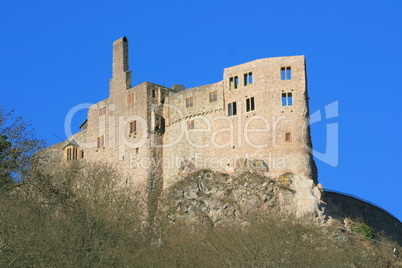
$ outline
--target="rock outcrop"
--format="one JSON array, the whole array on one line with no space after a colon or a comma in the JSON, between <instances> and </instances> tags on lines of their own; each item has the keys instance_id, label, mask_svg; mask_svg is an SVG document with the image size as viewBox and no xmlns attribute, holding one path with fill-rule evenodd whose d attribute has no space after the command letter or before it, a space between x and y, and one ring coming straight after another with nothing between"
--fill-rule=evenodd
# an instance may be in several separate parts
<instances>
[{"instance_id":1,"label":"rock outcrop","mask_svg":"<svg viewBox=\"0 0 402 268\"><path fill-rule=\"evenodd\" d=\"M317 223L325 222L325 204L321 200L322 188L314 184L313 180L303 176L290 173L283 174L277 178L271 178L257 172L248 172L238 175L232 175L206 170L200 170L183 177L179 178L176 184L165 190L160 203L161 211L165 213L171 222L181 221L186 223L208 225L213 226L229 222L237 222L247 224L248 219L257 213L269 211L294 215L299 218L310 217Z\"/></svg>"}]
</instances>

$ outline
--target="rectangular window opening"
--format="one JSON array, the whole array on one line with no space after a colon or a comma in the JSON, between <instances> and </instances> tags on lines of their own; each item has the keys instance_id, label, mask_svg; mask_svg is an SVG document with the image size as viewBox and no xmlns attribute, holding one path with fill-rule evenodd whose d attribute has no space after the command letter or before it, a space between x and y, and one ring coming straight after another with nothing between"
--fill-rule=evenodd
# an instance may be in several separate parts
<instances>
[{"instance_id":1,"label":"rectangular window opening","mask_svg":"<svg viewBox=\"0 0 402 268\"><path fill-rule=\"evenodd\" d=\"M291 71L291 67L281 67L281 80L291 80L292 78Z\"/></svg>"},{"instance_id":2,"label":"rectangular window opening","mask_svg":"<svg viewBox=\"0 0 402 268\"><path fill-rule=\"evenodd\" d=\"M190 120L188 121L187 122L187 130L191 130L195 128L195 125L194 120Z\"/></svg>"},{"instance_id":3,"label":"rectangular window opening","mask_svg":"<svg viewBox=\"0 0 402 268\"><path fill-rule=\"evenodd\" d=\"M237 89L238 87L239 81L238 76L233 76L235 77L230 77L229 80L229 87L230 91L232 89Z\"/></svg>"},{"instance_id":4,"label":"rectangular window opening","mask_svg":"<svg viewBox=\"0 0 402 268\"><path fill-rule=\"evenodd\" d=\"M250 72L245 74L244 75L244 86L248 86L246 85L251 84L253 83L253 79L252 72Z\"/></svg>"},{"instance_id":5,"label":"rectangular window opening","mask_svg":"<svg viewBox=\"0 0 402 268\"><path fill-rule=\"evenodd\" d=\"M136 126L136 121L132 121L131 123L130 121L129 128L129 133L131 134L136 132L137 131Z\"/></svg>"},{"instance_id":6,"label":"rectangular window opening","mask_svg":"<svg viewBox=\"0 0 402 268\"><path fill-rule=\"evenodd\" d=\"M255 106L254 97L250 97L252 98L247 98L246 101L246 112L249 112L255 110Z\"/></svg>"},{"instance_id":7,"label":"rectangular window opening","mask_svg":"<svg viewBox=\"0 0 402 268\"><path fill-rule=\"evenodd\" d=\"M217 101L217 91L209 93L209 102L213 102Z\"/></svg>"},{"instance_id":8,"label":"rectangular window opening","mask_svg":"<svg viewBox=\"0 0 402 268\"><path fill-rule=\"evenodd\" d=\"M288 133L285 133L285 141L287 142L291 142L292 141L292 137L290 132L286 132Z\"/></svg>"},{"instance_id":9,"label":"rectangular window opening","mask_svg":"<svg viewBox=\"0 0 402 268\"><path fill-rule=\"evenodd\" d=\"M193 106L193 97L189 97L191 98L187 98L186 101L186 108L194 107Z\"/></svg>"},{"instance_id":10,"label":"rectangular window opening","mask_svg":"<svg viewBox=\"0 0 402 268\"><path fill-rule=\"evenodd\" d=\"M292 106L293 104L293 97L292 92L285 92L281 94L282 98L281 97L282 101L282 106Z\"/></svg>"},{"instance_id":11,"label":"rectangular window opening","mask_svg":"<svg viewBox=\"0 0 402 268\"><path fill-rule=\"evenodd\" d=\"M236 102L231 102L233 103L229 103L228 106L228 116L232 116L237 115L237 107Z\"/></svg>"},{"instance_id":12,"label":"rectangular window opening","mask_svg":"<svg viewBox=\"0 0 402 268\"><path fill-rule=\"evenodd\" d=\"M103 135L97 138L97 148L101 148L104 147L104 135Z\"/></svg>"}]
</instances>

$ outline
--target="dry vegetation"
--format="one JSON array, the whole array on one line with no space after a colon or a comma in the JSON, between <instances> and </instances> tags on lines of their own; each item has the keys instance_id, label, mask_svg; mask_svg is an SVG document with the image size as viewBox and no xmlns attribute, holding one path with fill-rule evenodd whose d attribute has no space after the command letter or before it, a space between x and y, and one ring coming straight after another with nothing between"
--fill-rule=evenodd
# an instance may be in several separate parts
<instances>
[{"instance_id":1,"label":"dry vegetation","mask_svg":"<svg viewBox=\"0 0 402 268\"><path fill-rule=\"evenodd\" d=\"M0 193L0 267L398 267L398 260L391 253L389 246L378 244L336 229L321 228L298 223L291 219L280 219L272 216L256 217L246 226L228 225L212 228L195 227L190 225L169 225L164 223L163 217L155 223L151 231L144 222L144 210L135 198L136 194L130 194L117 185L118 174L108 165L95 165L84 171L65 170L51 175L38 168L34 169L23 185L11 191Z\"/></svg>"}]
</instances>

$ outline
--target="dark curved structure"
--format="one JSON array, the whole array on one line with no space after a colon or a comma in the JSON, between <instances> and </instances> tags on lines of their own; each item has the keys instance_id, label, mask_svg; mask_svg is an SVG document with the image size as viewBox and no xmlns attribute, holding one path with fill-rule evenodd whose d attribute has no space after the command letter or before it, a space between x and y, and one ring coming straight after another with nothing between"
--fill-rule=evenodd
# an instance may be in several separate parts
<instances>
[{"instance_id":1,"label":"dark curved structure","mask_svg":"<svg viewBox=\"0 0 402 268\"><path fill-rule=\"evenodd\" d=\"M383 235L391 240L396 242L402 246L402 223L398 218L381 207L359 197L352 195L332 190L325 189L324 194L324 200L327 204L327 211L328 215L336 219L342 220L346 217L358 222L363 222L375 230L376 234Z\"/></svg>"}]
</instances>

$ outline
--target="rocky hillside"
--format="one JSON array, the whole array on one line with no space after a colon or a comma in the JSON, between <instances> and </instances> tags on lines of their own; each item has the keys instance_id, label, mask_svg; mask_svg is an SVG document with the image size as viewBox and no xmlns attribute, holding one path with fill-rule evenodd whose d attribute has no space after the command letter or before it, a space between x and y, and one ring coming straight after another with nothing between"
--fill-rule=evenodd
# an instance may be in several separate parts
<instances>
[{"instance_id":1,"label":"rocky hillside","mask_svg":"<svg viewBox=\"0 0 402 268\"><path fill-rule=\"evenodd\" d=\"M303 176L286 173L277 178L270 178L256 172L248 172L236 175L231 175L205 170L200 170L189 175L178 179L177 183L165 191L160 203L162 209L171 221L181 221L213 226L229 222L237 222L245 224L250 217L258 212L269 211L281 212L299 217L310 217L314 222L322 223L326 220L325 211L325 205L321 200L322 188L314 185L313 181Z\"/></svg>"},{"instance_id":2,"label":"rocky hillside","mask_svg":"<svg viewBox=\"0 0 402 268\"><path fill-rule=\"evenodd\" d=\"M183 177L179 177L176 184L165 190L160 202L160 207L163 217L168 218L170 222L182 222L194 225L217 226L232 222L247 226L254 215L278 214L284 216L294 216L299 219L307 220L308 223L337 227L351 232L360 224L367 224L377 235L402 245L402 223L391 215L369 203L339 194L324 192L320 184L316 185L307 177L290 173L286 173L276 178L267 177L264 173L252 170L245 173L232 175L206 170L200 170Z\"/></svg>"}]
</instances>

